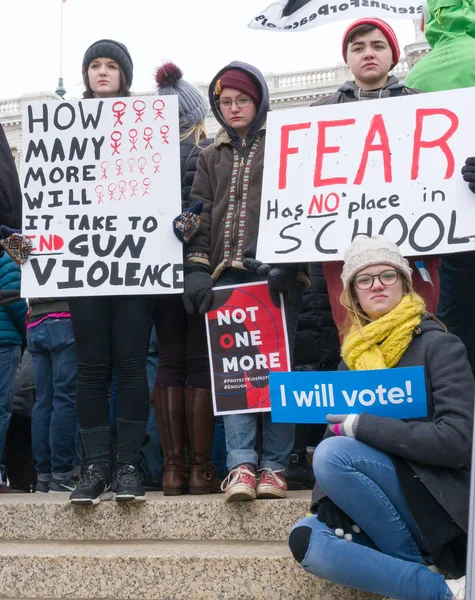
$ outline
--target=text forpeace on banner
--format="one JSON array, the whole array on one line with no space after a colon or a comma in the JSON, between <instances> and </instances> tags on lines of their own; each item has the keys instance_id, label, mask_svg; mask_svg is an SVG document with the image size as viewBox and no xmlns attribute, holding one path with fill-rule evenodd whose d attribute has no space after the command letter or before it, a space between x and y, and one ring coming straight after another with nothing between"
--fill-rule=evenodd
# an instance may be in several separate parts
<instances>
[{"instance_id":1,"label":"text forpeace on banner","mask_svg":"<svg viewBox=\"0 0 475 600\"><path fill-rule=\"evenodd\" d=\"M22 181L23 185L23 232L31 238L34 248L22 270L22 295L26 297L83 296L179 293L183 290L182 246L173 234L171 222L181 210L178 109L176 97L152 97L119 98L25 103L23 113Z\"/></svg>"},{"instance_id":2,"label":"text forpeace on banner","mask_svg":"<svg viewBox=\"0 0 475 600\"><path fill-rule=\"evenodd\" d=\"M211 310L206 314L206 321L211 372L214 409L215 415L270 411L269 372L290 370L290 363L284 309L275 307L271 300L266 282L259 283L220 287L213 290L213 302Z\"/></svg>"},{"instance_id":3,"label":"text forpeace on banner","mask_svg":"<svg viewBox=\"0 0 475 600\"><path fill-rule=\"evenodd\" d=\"M421 15L423 10L422 3L417 0L334 0L279 0L274 2L257 14L248 25L251 29L267 31L292 32L302 31L344 19L357 19L363 17L378 17L382 19L414 19Z\"/></svg>"},{"instance_id":4,"label":"text forpeace on banner","mask_svg":"<svg viewBox=\"0 0 475 600\"><path fill-rule=\"evenodd\" d=\"M475 250L475 198L464 181L460 172L466 158L474 154L471 132L473 125L473 107L475 103L475 88L328 106L271 112L268 117L257 258L266 262L341 261L354 236L382 234L394 241L405 256L440 254Z\"/></svg>"},{"instance_id":5,"label":"text forpeace on banner","mask_svg":"<svg viewBox=\"0 0 475 600\"><path fill-rule=\"evenodd\" d=\"M427 417L427 405L424 372L423 366L411 367L356 371L271 373L270 378L272 421L286 423L327 423L326 414L359 414L364 412L375 415L403 419Z\"/></svg>"}]
</instances>

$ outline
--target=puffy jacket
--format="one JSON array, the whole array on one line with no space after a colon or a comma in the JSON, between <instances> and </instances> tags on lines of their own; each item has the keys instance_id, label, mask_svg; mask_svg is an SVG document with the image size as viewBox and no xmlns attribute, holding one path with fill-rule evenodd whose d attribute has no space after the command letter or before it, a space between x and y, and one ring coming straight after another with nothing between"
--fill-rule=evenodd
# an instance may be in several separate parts
<instances>
[{"instance_id":1,"label":"puffy jacket","mask_svg":"<svg viewBox=\"0 0 475 600\"><path fill-rule=\"evenodd\" d=\"M22 299L6 307L0 307L0 345L13 345L22 344L25 337L25 322L27 310L26 300ZM0 258L0 288L8 290L20 290L21 274L20 267L9 257L6 252Z\"/></svg>"},{"instance_id":2,"label":"puffy jacket","mask_svg":"<svg viewBox=\"0 0 475 600\"><path fill-rule=\"evenodd\" d=\"M317 371L326 370L336 370L340 361L340 347L338 331L333 321L326 283L324 277L321 263L312 263L310 267L310 286L303 295L301 311L299 317L294 352L294 364L295 370Z\"/></svg>"},{"instance_id":3,"label":"puffy jacket","mask_svg":"<svg viewBox=\"0 0 475 600\"><path fill-rule=\"evenodd\" d=\"M199 152L211 144L213 140L209 138L201 140L198 147L196 144L194 133L184 138L180 143L180 163L181 183L182 205L182 209L185 210L189 207L189 197L192 187L196 171Z\"/></svg>"},{"instance_id":4,"label":"puffy jacket","mask_svg":"<svg viewBox=\"0 0 475 600\"><path fill-rule=\"evenodd\" d=\"M472 1L454 0L427 0L429 15L426 21L424 31L427 40L433 49L414 65L406 79L407 84L417 87L426 92L454 89L475 86L475 5Z\"/></svg>"}]
</instances>

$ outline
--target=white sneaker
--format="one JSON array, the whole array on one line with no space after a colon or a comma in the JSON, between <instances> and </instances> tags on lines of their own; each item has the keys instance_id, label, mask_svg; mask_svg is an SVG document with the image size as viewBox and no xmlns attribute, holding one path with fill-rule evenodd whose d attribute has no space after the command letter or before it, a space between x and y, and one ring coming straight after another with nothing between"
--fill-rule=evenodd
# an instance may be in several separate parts
<instances>
[{"instance_id":1,"label":"white sneaker","mask_svg":"<svg viewBox=\"0 0 475 600\"><path fill-rule=\"evenodd\" d=\"M465 600L466 577L464 576L456 580L446 580L446 583L456 600Z\"/></svg>"}]
</instances>

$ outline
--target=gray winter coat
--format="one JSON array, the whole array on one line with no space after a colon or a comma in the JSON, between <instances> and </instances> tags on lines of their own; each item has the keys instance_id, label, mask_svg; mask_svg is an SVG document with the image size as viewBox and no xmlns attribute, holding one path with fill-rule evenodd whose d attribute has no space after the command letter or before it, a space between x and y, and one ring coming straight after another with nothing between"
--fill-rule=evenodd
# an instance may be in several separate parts
<instances>
[{"instance_id":1,"label":"gray winter coat","mask_svg":"<svg viewBox=\"0 0 475 600\"><path fill-rule=\"evenodd\" d=\"M413 339L396 367L424 366L427 398L428 417L421 419L401 420L362 413L359 419L356 434L356 439L389 454L402 458L414 472L433 497L463 531L467 532L469 499L471 453L475 384L464 346L458 337L446 332L442 325L429 315L425 315L419 326L415 328ZM325 496L317 483L312 494L312 505ZM343 362L339 369L348 369Z\"/></svg>"}]
</instances>

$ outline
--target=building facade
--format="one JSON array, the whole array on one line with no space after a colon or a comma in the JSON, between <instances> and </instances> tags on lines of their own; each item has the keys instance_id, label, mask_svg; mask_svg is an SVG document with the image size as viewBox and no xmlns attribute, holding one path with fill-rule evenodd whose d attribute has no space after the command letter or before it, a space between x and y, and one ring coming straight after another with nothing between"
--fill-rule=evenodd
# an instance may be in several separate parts
<instances>
[{"instance_id":1,"label":"building facade","mask_svg":"<svg viewBox=\"0 0 475 600\"><path fill-rule=\"evenodd\" d=\"M342 63L331 67L309 70L276 74L266 74L265 77L270 91L271 109L276 110L307 106L319 99L336 91L339 86L352 77L350 72L346 65ZM17 98L0 101L0 122L4 128L18 168L20 170L21 156L21 139L22 111L23 103L35 100L49 101L54 100L59 101L63 99L54 92L43 92L35 94L27 94ZM415 24L416 34L416 42L405 47L405 54L392 72L403 82L412 65L413 67L430 49L422 33ZM211 112L206 119L206 123L209 135L213 138L219 126ZM194 83L207 98L208 84L203 82ZM136 95L156 95L155 91L148 91Z\"/></svg>"}]
</instances>

